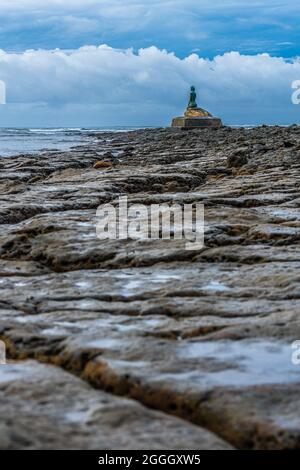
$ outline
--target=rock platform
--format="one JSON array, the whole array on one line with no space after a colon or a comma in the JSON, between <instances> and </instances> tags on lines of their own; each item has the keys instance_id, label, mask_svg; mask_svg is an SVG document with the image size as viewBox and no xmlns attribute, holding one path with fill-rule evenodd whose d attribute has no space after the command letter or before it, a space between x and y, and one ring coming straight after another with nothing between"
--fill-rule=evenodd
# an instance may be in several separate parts
<instances>
[{"instance_id":1,"label":"rock platform","mask_svg":"<svg viewBox=\"0 0 300 470\"><path fill-rule=\"evenodd\" d=\"M160 129L91 135L91 143L66 152L54 151L0 159L0 339L6 343L9 364L0 366L0 448L159 449L300 449L300 366L292 363L292 343L300 337L300 127L292 126L287 128L278 127L201 129L184 132L179 129ZM205 247L197 251L185 250L181 240L99 240L96 236L96 209L100 204L117 201L119 195L127 195L129 203L204 203L206 224ZM112 166L93 168L97 161L108 161Z\"/></svg>"}]
</instances>

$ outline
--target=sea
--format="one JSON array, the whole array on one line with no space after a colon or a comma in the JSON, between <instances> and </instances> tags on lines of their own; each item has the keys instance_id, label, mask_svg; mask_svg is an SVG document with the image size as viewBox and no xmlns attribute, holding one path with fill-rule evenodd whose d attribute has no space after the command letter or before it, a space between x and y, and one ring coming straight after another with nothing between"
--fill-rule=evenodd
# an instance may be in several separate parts
<instances>
[{"instance_id":1,"label":"sea","mask_svg":"<svg viewBox=\"0 0 300 470\"><path fill-rule=\"evenodd\" d=\"M139 129L138 127L125 127L115 126L117 127L81 128L0 128L0 157L8 157L13 155L26 154L35 154L47 150L67 150L74 146L81 145L90 142L93 133L109 132L121 132Z\"/></svg>"},{"instance_id":2,"label":"sea","mask_svg":"<svg viewBox=\"0 0 300 470\"><path fill-rule=\"evenodd\" d=\"M67 150L74 146L83 145L90 142L94 132L96 134L103 132L125 132L140 129L145 129L145 127L116 126L114 127L74 128L67 127L63 128L0 128L0 157L7 157L22 154L36 154L46 150ZM251 128L256 126L250 125L237 125L231 127L238 127ZM147 127L152 129L155 127Z\"/></svg>"}]
</instances>

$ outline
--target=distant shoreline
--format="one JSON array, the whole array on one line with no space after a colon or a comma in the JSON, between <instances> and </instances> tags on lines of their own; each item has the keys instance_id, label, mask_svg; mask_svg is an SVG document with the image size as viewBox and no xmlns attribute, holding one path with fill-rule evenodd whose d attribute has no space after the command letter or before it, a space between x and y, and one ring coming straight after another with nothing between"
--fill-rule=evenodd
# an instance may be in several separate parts
<instances>
[{"instance_id":1,"label":"distant shoreline","mask_svg":"<svg viewBox=\"0 0 300 470\"><path fill-rule=\"evenodd\" d=\"M0 158L23 154L30 155L38 154L44 151L51 151L55 150L64 151L70 150L73 146L84 145L89 142L94 135L104 132L127 132L142 129L147 129L144 127L108 126L96 128L95 127L87 128L65 127L52 128L50 127L42 128L10 128L0 127Z\"/></svg>"},{"instance_id":2,"label":"distant shoreline","mask_svg":"<svg viewBox=\"0 0 300 470\"><path fill-rule=\"evenodd\" d=\"M6 158L11 156L26 155L35 155L42 154L53 151L68 151L75 147L89 144L93 138L100 134L111 133L111 134L132 132L145 130L153 130L166 129L169 127L121 126L104 126L98 128L94 127L88 128L64 127L53 128L49 127L41 128L10 128L0 127L0 157ZM294 127L295 124L289 126L257 125L241 125L223 126L235 129L253 129L265 127L268 128L285 128Z\"/></svg>"}]
</instances>

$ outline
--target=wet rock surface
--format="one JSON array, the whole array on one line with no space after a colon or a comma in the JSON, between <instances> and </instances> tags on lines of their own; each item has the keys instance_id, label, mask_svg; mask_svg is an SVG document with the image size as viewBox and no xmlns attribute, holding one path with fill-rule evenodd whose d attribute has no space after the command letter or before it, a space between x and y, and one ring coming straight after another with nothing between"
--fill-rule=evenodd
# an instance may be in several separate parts
<instances>
[{"instance_id":1,"label":"wet rock surface","mask_svg":"<svg viewBox=\"0 0 300 470\"><path fill-rule=\"evenodd\" d=\"M33 361L26 361L18 364L9 364L0 370L0 407L1 411L0 440L0 449L97 449L102 450L113 449L135 449L139 450L152 449L152 445L157 449L187 449L191 448L200 449L230 450L230 446L210 432L181 420L156 411L150 410L133 401L115 397L104 392L94 390L87 384L68 373L52 366L39 364Z\"/></svg>"},{"instance_id":2,"label":"wet rock surface","mask_svg":"<svg viewBox=\"0 0 300 470\"><path fill-rule=\"evenodd\" d=\"M110 448L143 448L143 439L134 447L134 432L153 440L151 448L157 448L164 441L146 433L151 419L155 430L157 416L165 418L164 429L175 428L172 448L210 448L227 443L239 448L264 449L294 449L300 447L300 421L299 404L300 368L291 363L292 341L300 339L300 188L300 127L272 127L186 131L169 129L100 134L89 146L76 148L69 152L51 152L40 155L8 158L0 160L0 339L5 341L9 357L28 367L28 377L42 375L41 382L65 383L65 391L52 386L49 404L61 399L73 380L88 404L107 395L108 400L122 401L117 395L127 397L128 406L140 410L122 427L109 431ZM127 195L129 203L157 204L168 203L205 203L205 247L200 250L186 250L184 240L99 240L96 236L96 209L101 203L117 203L119 195ZM11 399L7 408L11 414L17 399L25 424L33 419L43 426L55 418L54 405L41 414L33 411L35 398L23 408L24 391L21 380L14 392L8 387L2 392ZM87 428L83 417L70 427L62 425L62 437L75 433L72 445L82 448L100 447L94 427ZM38 432L27 446L39 448L52 441L51 426L44 439ZM199 445L188 447L178 440L181 427L194 435ZM100 426L108 412L103 406L96 419ZM9 437L9 447L24 447L21 441ZM27 359L54 364L52 368L32 362ZM76 413L77 405L75 401L66 412ZM93 166L103 160L107 165ZM64 369L78 376L73 378Z\"/></svg>"}]
</instances>

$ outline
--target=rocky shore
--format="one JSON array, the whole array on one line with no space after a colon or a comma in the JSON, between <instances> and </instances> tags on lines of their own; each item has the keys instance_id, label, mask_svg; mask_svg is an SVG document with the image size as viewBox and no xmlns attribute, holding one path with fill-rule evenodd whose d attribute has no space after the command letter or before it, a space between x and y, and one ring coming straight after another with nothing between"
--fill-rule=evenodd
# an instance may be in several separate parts
<instances>
[{"instance_id":1,"label":"rocky shore","mask_svg":"<svg viewBox=\"0 0 300 470\"><path fill-rule=\"evenodd\" d=\"M6 343L9 364L0 366L0 449L76 448L81 449L300 449L300 366L292 363L292 343L300 337L300 126L186 131L163 129L93 135L90 144L65 152L53 151L34 156L0 158L0 339ZM185 250L180 240L113 240L101 241L96 237L95 216L99 204L116 201L120 195L128 195L128 203L204 203L206 224L205 247L197 251ZM98 161L107 161L106 167L94 164Z\"/></svg>"}]
</instances>

